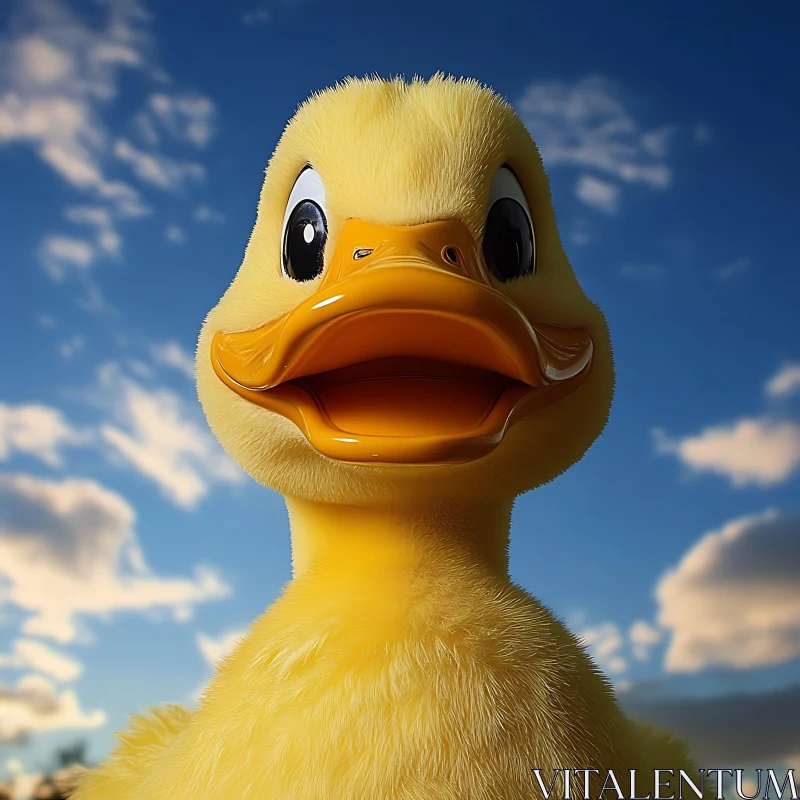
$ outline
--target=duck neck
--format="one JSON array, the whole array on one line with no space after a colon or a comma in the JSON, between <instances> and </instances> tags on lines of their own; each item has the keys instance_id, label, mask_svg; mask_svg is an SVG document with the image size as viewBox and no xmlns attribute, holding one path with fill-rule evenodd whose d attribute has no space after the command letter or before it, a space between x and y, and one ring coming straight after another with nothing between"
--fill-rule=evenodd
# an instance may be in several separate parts
<instances>
[{"instance_id":1,"label":"duck neck","mask_svg":"<svg viewBox=\"0 0 800 800\"><path fill-rule=\"evenodd\" d=\"M508 579L508 547L512 500L490 503L465 503L457 505L360 506L320 503L294 497L286 497L291 529L293 574L296 582L309 573L340 577L350 586L363 582L380 580L427 572L436 575L444 571L467 570Z\"/></svg>"}]
</instances>

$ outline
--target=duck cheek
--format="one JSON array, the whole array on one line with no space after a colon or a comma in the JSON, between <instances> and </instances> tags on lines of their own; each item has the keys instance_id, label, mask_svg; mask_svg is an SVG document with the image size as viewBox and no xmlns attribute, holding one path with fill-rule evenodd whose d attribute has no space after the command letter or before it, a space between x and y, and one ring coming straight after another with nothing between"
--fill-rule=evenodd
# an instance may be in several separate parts
<instances>
[{"instance_id":1,"label":"duck cheek","mask_svg":"<svg viewBox=\"0 0 800 800\"><path fill-rule=\"evenodd\" d=\"M587 382L559 400L521 419L510 428L497 450L485 459L495 482L502 484L510 495L516 496L536 488L556 478L580 460L599 435L605 425L605 412L598 411L591 389Z\"/></svg>"}]
</instances>

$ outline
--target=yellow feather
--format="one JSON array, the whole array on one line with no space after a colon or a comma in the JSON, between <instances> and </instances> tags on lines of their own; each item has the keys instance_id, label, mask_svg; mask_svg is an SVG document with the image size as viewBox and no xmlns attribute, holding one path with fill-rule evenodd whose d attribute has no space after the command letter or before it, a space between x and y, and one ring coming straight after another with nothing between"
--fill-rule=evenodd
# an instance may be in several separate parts
<instances>
[{"instance_id":1,"label":"yellow feather","mask_svg":"<svg viewBox=\"0 0 800 800\"><path fill-rule=\"evenodd\" d=\"M563 252L538 151L510 105L479 83L436 75L429 81L348 80L307 100L288 125L270 162L259 203L258 217L240 269L218 306L209 314L198 344L198 390L212 430L245 471L287 497L292 531L294 578L215 675L195 713L171 709L136 721L106 764L88 777L75 800L384 800L527 800L540 795L531 769L586 768L643 771L640 792L651 790L653 768L691 768L683 747L626 719L610 687L565 625L507 576L507 552L513 497L552 479L579 459L605 426L613 389L611 350L604 317L583 293ZM320 456L290 422L235 395L214 376L208 350L215 331L252 329L286 313L316 290L317 282L297 284L281 276L280 231L287 198L299 170L309 161L325 180L330 243L349 216L377 223L406 225L439 219L460 219L479 241L487 210L489 181L501 163L511 163L524 189L535 218L539 266L535 279L501 287L530 319L588 328L596 345L591 373L575 392L515 425L492 454L469 464L429 467L384 467L339 463Z\"/></svg>"}]
</instances>

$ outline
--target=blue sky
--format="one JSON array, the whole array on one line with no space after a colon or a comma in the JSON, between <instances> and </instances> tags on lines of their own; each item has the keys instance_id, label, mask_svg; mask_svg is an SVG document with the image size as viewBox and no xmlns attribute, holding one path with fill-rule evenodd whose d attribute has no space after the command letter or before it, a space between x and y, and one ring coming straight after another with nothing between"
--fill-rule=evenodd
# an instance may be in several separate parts
<instances>
[{"instance_id":1,"label":"blue sky","mask_svg":"<svg viewBox=\"0 0 800 800\"><path fill-rule=\"evenodd\" d=\"M54 746L84 737L95 760L104 756L129 713L163 702L191 702L211 674L211 661L277 596L289 575L288 527L281 498L237 472L207 431L190 381L191 356L202 319L230 282L240 262L254 217L264 167L287 119L308 94L348 75L430 75L438 70L478 78L511 100L541 147L565 247L583 286L610 319L619 386L609 428L581 463L557 481L518 500L513 524L512 575L584 637L631 709L665 721L689 738L699 755L741 763L800 765L798 730L782 729L773 708L800 710L800 522L797 499L800 464L800 343L797 320L798 124L796 44L800 23L797 5L776 4L757 13L745 3L407 3L384 10L367 3L92 3L28 0L4 12L0 57L0 164L3 201L0 427L0 770L32 773L44 766ZM748 725L702 726L710 708L720 721L754 707Z\"/></svg>"}]
</instances>

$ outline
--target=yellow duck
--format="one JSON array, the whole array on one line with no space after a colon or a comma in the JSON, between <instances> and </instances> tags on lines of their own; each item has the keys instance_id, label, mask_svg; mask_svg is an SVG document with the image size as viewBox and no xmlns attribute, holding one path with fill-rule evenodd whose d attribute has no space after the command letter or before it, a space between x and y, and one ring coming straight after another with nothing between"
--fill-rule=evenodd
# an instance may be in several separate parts
<instances>
[{"instance_id":1,"label":"yellow duck","mask_svg":"<svg viewBox=\"0 0 800 800\"><path fill-rule=\"evenodd\" d=\"M436 76L429 81L349 80L310 98L290 121L269 164L253 232L237 277L207 318L198 344L197 377L200 397L213 432L244 471L285 496L291 526L293 577L284 592L219 668L195 712L171 705L135 719L106 763L88 774L75 800L525 800L543 796L532 770L539 768L547 786L555 769L641 770L638 792L652 791L653 768L692 768L682 744L625 718L608 684L573 636L550 612L509 578L507 550L513 498L554 478L581 458L606 424L613 391L612 353L604 316L583 294L560 243L546 177L536 147L510 105L477 82ZM595 798L603 776L590 775Z\"/></svg>"}]
</instances>

